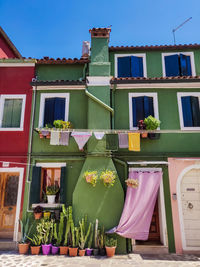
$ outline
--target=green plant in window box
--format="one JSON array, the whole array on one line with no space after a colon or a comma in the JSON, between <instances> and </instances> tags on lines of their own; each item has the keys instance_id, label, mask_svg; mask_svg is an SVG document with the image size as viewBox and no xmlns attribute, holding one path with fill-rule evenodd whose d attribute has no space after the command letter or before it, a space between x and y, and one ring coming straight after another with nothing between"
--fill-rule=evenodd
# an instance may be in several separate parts
<instances>
[{"instance_id":1,"label":"green plant in window box","mask_svg":"<svg viewBox=\"0 0 200 267\"><path fill-rule=\"evenodd\" d=\"M56 195L59 191L59 186L55 185L51 185L46 187L46 191L47 199L49 204L53 204L55 203L55 199Z\"/></svg>"},{"instance_id":2,"label":"green plant in window box","mask_svg":"<svg viewBox=\"0 0 200 267\"><path fill-rule=\"evenodd\" d=\"M159 127L161 122L157 119L150 115L149 117L148 115L148 117L144 119L144 122L146 126L146 130L155 130ZM151 139L159 139L160 135L159 133L149 133L148 136Z\"/></svg>"},{"instance_id":3,"label":"green plant in window box","mask_svg":"<svg viewBox=\"0 0 200 267\"><path fill-rule=\"evenodd\" d=\"M54 120L53 125L56 127L54 128L63 129L71 129L72 127L72 126L71 122L67 121L59 120Z\"/></svg>"}]
</instances>

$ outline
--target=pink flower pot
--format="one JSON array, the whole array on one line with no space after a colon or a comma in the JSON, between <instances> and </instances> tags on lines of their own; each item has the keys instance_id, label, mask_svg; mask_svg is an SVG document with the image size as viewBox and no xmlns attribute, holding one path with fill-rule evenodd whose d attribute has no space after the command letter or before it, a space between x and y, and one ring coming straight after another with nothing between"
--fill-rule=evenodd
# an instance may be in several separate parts
<instances>
[{"instance_id":1,"label":"pink flower pot","mask_svg":"<svg viewBox=\"0 0 200 267\"><path fill-rule=\"evenodd\" d=\"M52 244L45 244L43 245L42 246L42 251L43 255L49 255L51 251Z\"/></svg>"}]
</instances>

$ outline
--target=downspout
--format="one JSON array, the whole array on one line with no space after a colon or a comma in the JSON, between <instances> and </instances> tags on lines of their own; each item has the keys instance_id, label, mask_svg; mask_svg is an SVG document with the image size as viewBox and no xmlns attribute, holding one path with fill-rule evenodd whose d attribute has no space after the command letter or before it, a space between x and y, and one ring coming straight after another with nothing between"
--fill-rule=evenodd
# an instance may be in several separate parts
<instances>
[{"instance_id":1,"label":"downspout","mask_svg":"<svg viewBox=\"0 0 200 267\"><path fill-rule=\"evenodd\" d=\"M114 94L116 90L116 84L114 84L113 88L111 88L112 102L112 107L114 110L115 104L115 94ZM114 116L112 116L111 121L111 129L114 129L115 128L114 121Z\"/></svg>"},{"instance_id":2,"label":"downspout","mask_svg":"<svg viewBox=\"0 0 200 267\"><path fill-rule=\"evenodd\" d=\"M113 114L111 115L114 115L114 111L113 108L112 108L100 100L92 94L90 93L89 92L86 88L85 91L86 95L96 102L102 106L110 112Z\"/></svg>"}]
</instances>

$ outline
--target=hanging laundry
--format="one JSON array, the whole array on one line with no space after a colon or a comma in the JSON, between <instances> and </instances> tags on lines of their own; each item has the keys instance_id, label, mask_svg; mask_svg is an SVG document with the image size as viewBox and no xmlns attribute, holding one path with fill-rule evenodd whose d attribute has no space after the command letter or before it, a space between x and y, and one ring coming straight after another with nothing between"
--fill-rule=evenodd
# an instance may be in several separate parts
<instances>
[{"instance_id":1,"label":"hanging laundry","mask_svg":"<svg viewBox=\"0 0 200 267\"><path fill-rule=\"evenodd\" d=\"M82 150L84 146L87 142L91 136L92 134L89 132L72 132L71 136L73 136L77 144L78 144L79 150Z\"/></svg>"},{"instance_id":2,"label":"hanging laundry","mask_svg":"<svg viewBox=\"0 0 200 267\"><path fill-rule=\"evenodd\" d=\"M60 132L58 131L51 131L50 145L59 145Z\"/></svg>"},{"instance_id":3,"label":"hanging laundry","mask_svg":"<svg viewBox=\"0 0 200 267\"><path fill-rule=\"evenodd\" d=\"M106 149L109 150L115 151L118 150L118 135L116 134L106 134Z\"/></svg>"},{"instance_id":4,"label":"hanging laundry","mask_svg":"<svg viewBox=\"0 0 200 267\"><path fill-rule=\"evenodd\" d=\"M97 140L100 140L104 137L105 133L103 132L94 132L94 135Z\"/></svg>"},{"instance_id":5,"label":"hanging laundry","mask_svg":"<svg viewBox=\"0 0 200 267\"><path fill-rule=\"evenodd\" d=\"M140 133L128 133L129 149L129 151L140 151Z\"/></svg>"},{"instance_id":6,"label":"hanging laundry","mask_svg":"<svg viewBox=\"0 0 200 267\"><path fill-rule=\"evenodd\" d=\"M128 148L128 134L126 133L118 133L119 143L119 148Z\"/></svg>"},{"instance_id":7,"label":"hanging laundry","mask_svg":"<svg viewBox=\"0 0 200 267\"><path fill-rule=\"evenodd\" d=\"M70 132L65 132L67 131L63 132L61 130L60 135L59 145L63 145L68 146L69 142L69 140Z\"/></svg>"}]
</instances>

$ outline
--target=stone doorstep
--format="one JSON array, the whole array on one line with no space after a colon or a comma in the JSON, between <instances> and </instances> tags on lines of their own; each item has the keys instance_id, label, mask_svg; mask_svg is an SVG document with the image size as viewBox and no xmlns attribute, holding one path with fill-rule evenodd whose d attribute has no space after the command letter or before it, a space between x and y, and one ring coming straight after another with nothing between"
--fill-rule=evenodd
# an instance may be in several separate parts
<instances>
[{"instance_id":1,"label":"stone doorstep","mask_svg":"<svg viewBox=\"0 0 200 267\"><path fill-rule=\"evenodd\" d=\"M14 251L12 250L17 250L17 243L15 241L9 240L0 240L0 251L6 250L10 250Z\"/></svg>"},{"instance_id":2,"label":"stone doorstep","mask_svg":"<svg viewBox=\"0 0 200 267\"><path fill-rule=\"evenodd\" d=\"M133 253L138 254L166 254L170 253L168 251L168 247L166 246L150 245L133 245L132 248L133 249Z\"/></svg>"}]
</instances>

